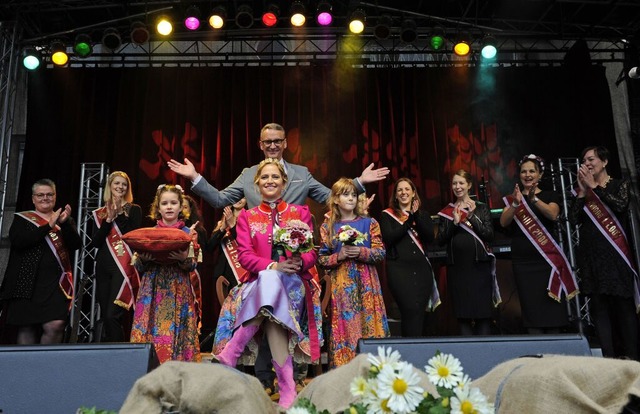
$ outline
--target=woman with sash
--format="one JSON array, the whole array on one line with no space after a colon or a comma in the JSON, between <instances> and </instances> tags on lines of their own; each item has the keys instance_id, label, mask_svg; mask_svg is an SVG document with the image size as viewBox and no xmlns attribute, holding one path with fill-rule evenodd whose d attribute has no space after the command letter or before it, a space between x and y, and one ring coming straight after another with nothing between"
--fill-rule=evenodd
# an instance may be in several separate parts
<instances>
[{"instance_id":1,"label":"woman with sash","mask_svg":"<svg viewBox=\"0 0 640 414\"><path fill-rule=\"evenodd\" d=\"M287 409L293 402L296 396L293 368L293 359L301 363L311 363L319 360L322 341L319 290L311 282L312 276L309 271L315 264L317 253L313 250L295 255L288 251L283 256L273 242L275 230L285 227L289 221L302 221L312 228L311 214L308 207L286 203L281 199L287 180L283 167L277 159L267 158L258 165L254 181L262 197L262 203L254 208L240 211L236 224L239 264L250 273L244 282L236 286L226 298L218 322L213 350L215 358L222 364L233 367L239 362L245 363L254 361L259 347L254 339L260 329L269 344L280 391L279 405Z\"/></svg>"},{"instance_id":2,"label":"woman with sash","mask_svg":"<svg viewBox=\"0 0 640 414\"><path fill-rule=\"evenodd\" d=\"M582 151L582 162L578 171L578 183L577 196L571 207L569 219L574 224L580 224L580 241L576 256L580 270L581 292L589 297L590 315L597 331L603 355L607 357L627 357L638 361L638 330L636 313L640 304L638 286L638 271L634 260L628 233L628 212L630 200L630 180L615 179L608 174L609 150L600 146L591 146ZM619 338L618 346L614 346L613 337Z\"/></svg>"},{"instance_id":3,"label":"woman with sash","mask_svg":"<svg viewBox=\"0 0 640 414\"><path fill-rule=\"evenodd\" d=\"M539 189L539 184L544 172L544 161L533 153L524 157L519 164L520 184L516 184L512 194L504 197L505 207L500 218L501 227L509 228L511 236L511 257L514 276L521 307L522 324L530 334L558 333L568 325L567 304L561 301L562 293L569 299L578 294L577 285L571 267L564 253L553 237L555 223L560 213L560 196L552 191Z\"/></svg>"},{"instance_id":4,"label":"woman with sash","mask_svg":"<svg viewBox=\"0 0 640 414\"><path fill-rule=\"evenodd\" d=\"M121 171L115 171L108 176L104 191L103 198L105 206L93 211L94 224L92 241L88 248L97 248L96 263L96 297L100 307L102 328L100 342L121 342L128 341L128 335L123 328L123 318L126 312L134 305L140 282L138 272L131 263L132 253L130 249L122 240L122 235L139 228L141 224L142 214L140 206L133 203L133 198L130 179L126 173Z\"/></svg>"},{"instance_id":5,"label":"woman with sash","mask_svg":"<svg viewBox=\"0 0 640 414\"><path fill-rule=\"evenodd\" d=\"M395 184L391 193L388 208L382 212L380 219L381 234L386 250L386 272L388 285L401 313L401 333L403 337L416 337L423 336L423 326L426 311L434 309L439 305L439 296L432 267L426 255L427 244L434 241L433 221L428 213L420 208L421 202L415 185L409 178L400 178Z\"/></svg>"},{"instance_id":6,"label":"woman with sash","mask_svg":"<svg viewBox=\"0 0 640 414\"><path fill-rule=\"evenodd\" d=\"M452 177L452 190L456 198L455 203L451 203L438 213L441 218L439 225L438 241L441 245L446 244L447 256L447 279L453 302L453 307L459 326L461 335L491 335L491 318L493 307L500 303L500 296L496 279L496 259L486 244L493 239L494 233L490 211L486 204L472 200L469 195L472 184L472 177L467 171L460 169Z\"/></svg>"},{"instance_id":7,"label":"woman with sash","mask_svg":"<svg viewBox=\"0 0 640 414\"><path fill-rule=\"evenodd\" d=\"M226 206L223 210L223 215L217 224L211 235L208 246L210 248L217 247L219 251L218 258L214 271L216 277L222 275L229 281L229 288L235 287L238 283L246 281L248 273L238 262L238 248L236 240L236 226L238 215L246 208L246 199L242 198L240 201L230 206Z\"/></svg>"},{"instance_id":8,"label":"woman with sash","mask_svg":"<svg viewBox=\"0 0 640 414\"><path fill-rule=\"evenodd\" d=\"M65 327L73 295L74 283L72 269L72 252L80 248L81 242L71 215L71 208L68 204L63 208L55 209L56 201L56 185L51 179L42 179L35 182L32 187L32 201L36 210L17 212L9 231L11 249L7 268L0 291L0 297L7 302L7 324L17 326L17 344L49 344L62 342Z\"/></svg>"}]
</instances>

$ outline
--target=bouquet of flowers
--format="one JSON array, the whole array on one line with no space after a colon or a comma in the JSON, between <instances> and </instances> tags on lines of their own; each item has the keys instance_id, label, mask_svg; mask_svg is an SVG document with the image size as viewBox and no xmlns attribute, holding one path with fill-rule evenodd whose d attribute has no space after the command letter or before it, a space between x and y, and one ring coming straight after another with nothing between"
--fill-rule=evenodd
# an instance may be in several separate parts
<instances>
[{"instance_id":1,"label":"bouquet of flowers","mask_svg":"<svg viewBox=\"0 0 640 414\"><path fill-rule=\"evenodd\" d=\"M367 234L362 233L349 225L342 225L336 234L336 239L340 241L344 245L352 245L363 244L366 239L367 241Z\"/></svg>"},{"instance_id":2,"label":"bouquet of flowers","mask_svg":"<svg viewBox=\"0 0 640 414\"><path fill-rule=\"evenodd\" d=\"M420 379L413 370L413 366L401 360L400 354L388 347L379 347L377 357L369 353L368 360L371 365L367 378L357 376L351 383L350 392L359 399L343 412L348 414L387 413L406 414L412 413L423 414L461 414L466 413L487 414L495 412L494 405L489 402L479 389L470 386L471 379L464 374L459 360L451 355L438 352L428 362L425 368L430 382L435 385L438 395L429 394L419 385ZM288 410L286 414L331 414L326 410L320 411L307 399L300 399L294 406Z\"/></svg>"},{"instance_id":3,"label":"bouquet of flowers","mask_svg":"<svg viewBox=\"0 0 640 414\"><path fill-rule=\"evenodd\" d=\"M286 225L276 230L274 237L274 246L278 246L293 253L304 253L312 250L314 246L313 241L313 234L307 224L300 220L291 220L286 223ZM282 250L282 255L285 253Z\"/></svg>"}]
</instances>

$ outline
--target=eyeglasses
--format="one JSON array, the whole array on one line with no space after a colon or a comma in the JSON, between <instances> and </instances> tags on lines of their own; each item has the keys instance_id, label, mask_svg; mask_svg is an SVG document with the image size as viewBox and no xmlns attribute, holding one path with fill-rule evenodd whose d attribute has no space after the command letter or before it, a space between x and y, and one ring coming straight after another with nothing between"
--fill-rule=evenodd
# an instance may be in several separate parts
<instances>
[{"instance_id":1,"label":"eyeglasses","mask_svg":"<svg viewBox=\"0 0 640 414\"><path fill-rule=\"evenodd\" d=\"M274 146L279 147L284 143L285 139L275 139L273 140L261 140L260 142L266 146L268 147L272 145L276 145Z\"/></svg>"},{"instance_id":2,"label":"eyeglasses","mask_svg":"<svg viewBox=\"0 0 640 414\"><path fill-rule=\"evenodd\" d=\"M55 195L55 193L37 193L32 195L35 197L37 198L35 199L41 200L45 198L47 198L52 199Z\"/></svg>"}]
</instances>

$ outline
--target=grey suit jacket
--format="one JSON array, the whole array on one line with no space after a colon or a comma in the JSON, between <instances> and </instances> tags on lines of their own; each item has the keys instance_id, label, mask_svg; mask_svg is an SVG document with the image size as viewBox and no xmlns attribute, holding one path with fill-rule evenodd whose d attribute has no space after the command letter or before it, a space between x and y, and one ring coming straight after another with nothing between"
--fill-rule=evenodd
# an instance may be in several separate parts
<instances>
[{"instance_id":1,"label":"grey suit jacket","mask_svg":"<svg viewBox=\"0 0 640 414\"><path fill-rule=\"evenodd\" d=\"M238 178L227 188L220 190L211 185L202 177L198 183L192 186L192 190L204 200L215 208L222 208L237 202L245 196L249 208L259 205L261 201L261 196L253 182L257 169L257 165L244 169ZM330 195L330 189L319 182L314 178L306 167L286 162L286 167L288 179L283 196L283 200L292 204L304 205L308 197L319 203L324 204ZM357 180L354 180L360 193L365 191Z\"/></svg>"}]
</instances>

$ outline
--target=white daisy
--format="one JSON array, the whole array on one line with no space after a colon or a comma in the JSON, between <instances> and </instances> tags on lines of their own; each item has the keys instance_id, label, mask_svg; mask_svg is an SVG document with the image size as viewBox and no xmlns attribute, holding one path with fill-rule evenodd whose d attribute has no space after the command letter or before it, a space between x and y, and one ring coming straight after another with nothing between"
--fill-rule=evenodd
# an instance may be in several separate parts
<instances>
[{"instance_id":1,"label":"white daisy","mask_svg":"<svg viewBox=\"0 0 640 414\"><path fill-rule=\"evenodd\" d=\"M286 412L286 414L310 414L310 413L306 408L302 407L290 407Z\"/></svg>"},{"instance_id":2,"label":"white daisy","mask_svg":"<svg viewBox=\"0 0 640 414\"><path fill-rule=\"evenodd\" d=\"M495 411L494 405L488 402L486 396L483 395L478 388L466 386L468 387L456 387L454 391L455 395L451 399L451 414L493 414Z\"/></svg>"},{"instance_id":3,"label":"white daisy","mask_svg":"<svg viewBox=\"0 0 640 414\"><path fill-rule=\"evenodd\" d=\"M410 413L419 405L423 398L422 394L424 390L419 384L420 380L418 376L413 370L413 366L405 362L400 362L396 364L395 369L388 364L383 367L377 377L378 383L378 394L383 400L387 400L387 407L396 413Z\"/></svg>"},{"instance_id":4,"label":"white daisy","mask_svg":"<svg viewBox=\"0 0 640 414\"><path fill-rule=\"evenodd\" d=\"M372 367L377 367L377 372L379 372L384 366L388 364L394 366L400 361L401 357L400 353L396 350L394 350L390 347L378 346L378 357L368 353L368 361Z\"/></svg>"},{"instance_id":5,"label":"white daisy","mask_svg":"<svg viewBox=\"0 0 640 414\"><path fill-rule=\"evenodd\" d=\"M358 397L363 396L366 392L369 386L367 380L361 376L357 376L359 377L354 378L351 383L350 386L350 391L352 395Z\"/></svg>"},{"instance_id":6,"label":"white daisy","mask_svg":"<svg viewBox=\"0 0 640 414\"><path fill-rule=\"evenodd\" d=\"M430 359L425 369L431 382L436 386L441 386L448 389L452 388L458 384L462 378L463 374L461 365L459 360L450 354L438 354Z\"/></svg>"},{"instance_id":7,"label":"white daisy","mask_svg":"<svg viewBox=\"0 0 640 414\"><path fill-rule=\"evenodd\" d=\"M367 406L366 404L367 410L367 414L388 414L393 413L395 414L393 410L388 406L388 400L379 398L368 402Z\"/></svg>"},{"instance_id":8,"label":"white daisy","mask_svg":"<svg viewBox=\"0 0 640 414\"><path fill-rule=\"evenodd\" d=\"M457 385L457 387L462 388L470 386L471 382L471 378L466 374L463 374L463 375L460 381Z\"/></svg>"}]
</instances>

